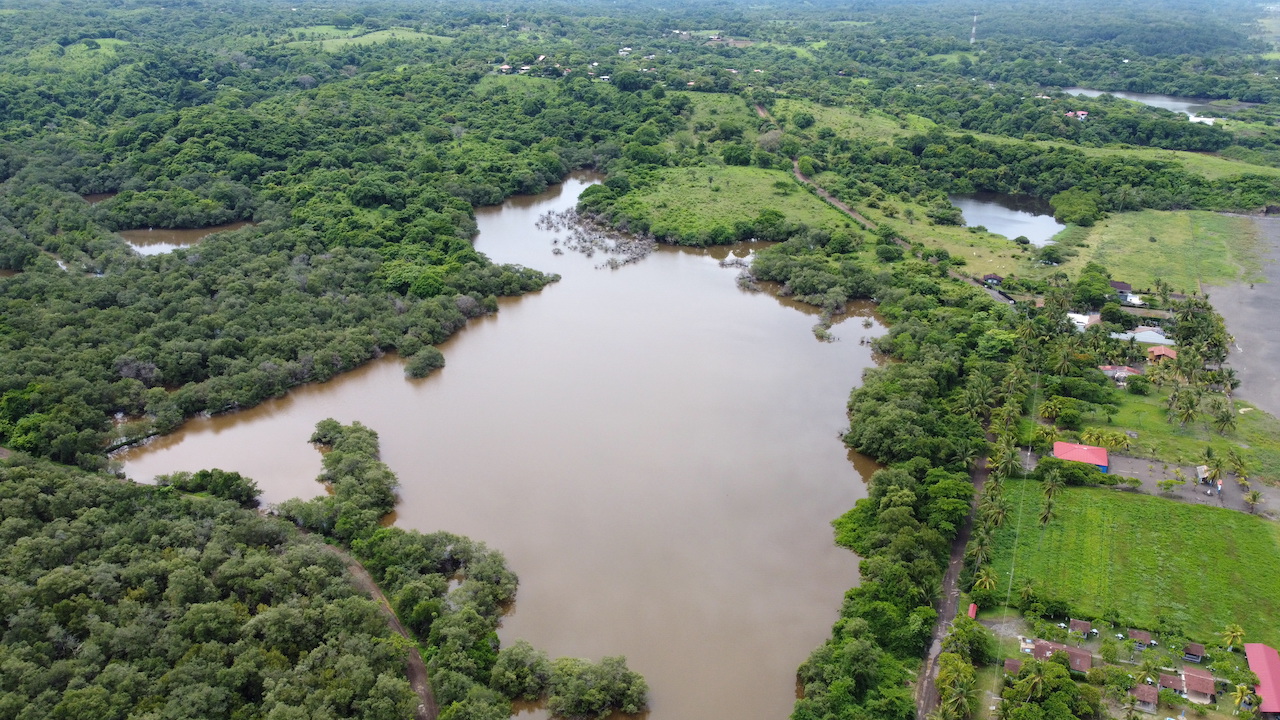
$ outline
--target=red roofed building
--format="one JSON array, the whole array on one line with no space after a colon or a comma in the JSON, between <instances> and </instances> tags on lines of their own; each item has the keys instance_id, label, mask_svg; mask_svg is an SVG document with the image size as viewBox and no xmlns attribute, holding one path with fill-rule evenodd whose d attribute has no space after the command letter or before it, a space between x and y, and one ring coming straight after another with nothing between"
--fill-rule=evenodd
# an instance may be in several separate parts
<instances>
[{"instance_id":1,"label":"red roofed building","mask_svg":"<svg viewBox=\"0 0 1280 720\"><path fill-rule=\"evenodd\" d=\"M1161 345L1148 348L1147 353L1149 362L1153 363L1166 358L1173 360L1177 360L1177 353L1174 349Z\"/></svg>"},{"instance_id":2,"label":"red roofed building","mask_svg":"<svg viewBox=\"0 0 1280 720\"><path fill-rule=\"evenodd\" d=\"M1203 668L1196 668L1189 666L1184 666L1183 677L1185 682L1187 698L1193 702L1201 704L1211 704L1215 702L1216 690L1215 682L1211 673Z\"/></svg>"},{"instance_id":3,"label":"red roofed building","mask_svg":"<svg viewBox=\"0 0 1280 720\"><path fill-rule=\"evenodd\" d=\"M1180 694L1185 693L1185 684L1183 680L1180 676L1161 673L1159 676L1158 689L1160 690L1169 689Z\"/></svg>"},{"instance_id":4,"label":"red roofed building","mask_svg":"<svg viewBox=\"0 0 1280 720\"><path fill-rule=\"evenodd\" d=\"M1261 643L1245 643L1245 652L1249 667L1259 678L1259 683L1255 688L1255 693L1261 698L1258 709L1264 718L1271 720L1280 717L1280 653L1275 649Z\"/></svg>"},{"instance_id":5,"label":"red roofed building","mask_svg":"<svg viewBox=\"0 0 1280 720\"><path fill-rule=\"evenodd\" d=\"M1092 629L1091 622L1077 619L1071 619L1069 622L1069 630L1086 636L1089 635Z\"/></svg>"},{"instance_id":6,"label":"red roofed building","mask_svg":"<svg viewBox=\"0 0 1280 720\"><path fill-rule=\"evenodd\" d=\"M1052 455L1057 459L1080 462L1093 465L1104 473L1108 472L1109 462L1108 451L1104 448L1094 446L1063 442L1059 441L1054 443Z\"/></svg>"},{"instance_id":7,"label":"red roofed building","mask_svg":"<svg viewBox=\"0 0 1280 720\"><path fill-rule=\"evenodd\" d=\"M1032 655L1038 660L1046 660L1055 653L1060 651L1067 654L1071 669L1083 673L1087 672L1092 666L1092 656L1089 651L1079 648L1070 647L1059 643L1037 639L1035 639Z\"/></svg>"},{"instance_id":8,"label":"red roofed building","mask_svg":"<svg viewBox=\"0 0 1280 720\"><path fill-rule=\"evenodd\" d=\"M1158 692L1155 687L1147 684L1139 683L1129 693L1135 697L1137 704L1137 708L1143 712L1152 713L1156 712L1158 701Z\"/></svg>"}]
</instances>

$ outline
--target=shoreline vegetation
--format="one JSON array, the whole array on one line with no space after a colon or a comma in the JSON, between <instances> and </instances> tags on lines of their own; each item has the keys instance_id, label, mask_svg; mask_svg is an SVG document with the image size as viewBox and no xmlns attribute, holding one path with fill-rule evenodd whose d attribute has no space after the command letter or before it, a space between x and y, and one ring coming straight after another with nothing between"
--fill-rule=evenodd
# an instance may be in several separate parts
<instances>
[{"instance_id":1,"label":"shoreline vegetation","mask_svg":"<svg viewBox=\"0 0 1280 720\"><path fill-rule=\"evenodd\" d=\"M0 474L5 670L0 715L18 717L301 717L323 706L339 717L404 718L415 698L396 667L403 656L371 602L352 593L340 563L307 534L251 512L253 481L210 469L145 489L108 479L106 449L172 431L193 415L242 409L396 351L418 377L444 364L436 345L505 298L541 289L557 276L494 263L473 249L474 207L541 190L579 168L608 176L581 195L581 212L618 228L692 246L767 239L740 283L772 282L830 316L852 299L874 299L892 328L873 346L896 361L870 371L850 395L846 445L881 462L864 499L834 522L837 543L860 554L862 583L847 593L831 636L802 666L794 718L964 719L976 714L975 668L998 658L979 624L938 615L952 584L985 606L999 603L1009 524L1031 514L1045 535L1063 532L1065 512L1124 480L1049 460L1028 473L1020 458L1064 438L1127 446L1124 422L1161 412L1174 432L1149 431L1152 454L1193 437L1207 467L1242 484L1274 478L1279 441L1269 425L1239 421L1222 319L1199 294L1199 284L1260 278L1259 252L1220 211L1265 212L1280 206L1280 93L1275 86L1275 18L1245 0L1175 3L1088 0L1071 8L1010 4L990 8L969 36L970 6L950 0L856 8L691 5L672 11L589 3L555 10L388 2L283 9L261 4L171 8L49 1L0 9L0 364ZM641 710L646 686L620 659L552 661L525 643L499 649L493 630L517 583L500 554L465 538L379 527L396 487L370 428L324 421L315 429L332 495L276 508L291 523L346 547L363 562L420 644L445 720L507 718L512 698L545 698L553 715L575 718ZM1037 619L1100 613L1178 637L1209 628L1200 614L1122 592L1107 601L1141 608L1096 607L1069 592L1059 549L1036 546L1018 608ZM1040 250L969 227L946 196L980 190L1045 199L1069 230ZM1112 300L1111 280L1149 287L1180 354L1121 392L1097 367L1141 363L1142 347L1110 336L1137 323ZM1097 719L1105 699L1053 661L1026 669L1002 694L1017 718ZM1066 86L1237 100L1214 126L1132 102L1065 95ZM256 225L150 258L137 256L115 231L133 227L201 227L251 219ZM955 275L1007 274L1007 286L1044 301L1007 306ZM1215 613L1249 614L1247 594L1214 601ZM870 221L867 228L817 197L817 187ZM1096 311L1103 321L1080 333L1067 313ZM1191 528L1217 510L1178 505ZM946 625L950 628L922 678L920 660ZM975 498L974 474L984 462L991 475ZM948 551L967 536L958 568Z\"/></svg>"}]
</instances>

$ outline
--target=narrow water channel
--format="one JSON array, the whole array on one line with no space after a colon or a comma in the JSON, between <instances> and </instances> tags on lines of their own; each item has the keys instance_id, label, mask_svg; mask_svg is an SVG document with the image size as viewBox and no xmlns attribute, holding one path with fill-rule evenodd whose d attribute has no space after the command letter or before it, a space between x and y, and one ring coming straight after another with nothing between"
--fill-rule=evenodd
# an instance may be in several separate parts
<instances>
[{"instance_id":1,"label":"narrow water channel","mask_svg":"<svg viewBox=\"0 0 1280 720\"><path fill-rule=\"evenodd\" d=\"M402 527L462 533L501 549L521 579L518 600L500 632L504 643L523 637L556 656L622 655L651 683L651 720L782 720L795 699L795 669L828 634L845 590L857 582L856 556L834 546L829 522L865 495L863 477L874 468L839 443L848 391L874 361L860 338L883 332L864 305L833 329L840 342L818 343L810 331L817 318L771 295L742 292L720 259L749 248L707 251L666 248L619 270L597 270L604 258L552 252L555 233L534 228L538 216L570 206L591 179L579 175L545 193L478 211L478 248L493 259L558 272L564 279L536 294L503 302L499 314L473 322L443 346L448 367L421 381L405 381L400 360L389 356L322 385L307 386L250 411L190 422L180 432L119 456L129 476L144 481L159 473L213 467L242 471L259 481L268 502L318 494L319 454L305 442L315 422L326 417L363 422L380 432L384 458L402 481L396 521Z\"/></svg>"}]
</instances>

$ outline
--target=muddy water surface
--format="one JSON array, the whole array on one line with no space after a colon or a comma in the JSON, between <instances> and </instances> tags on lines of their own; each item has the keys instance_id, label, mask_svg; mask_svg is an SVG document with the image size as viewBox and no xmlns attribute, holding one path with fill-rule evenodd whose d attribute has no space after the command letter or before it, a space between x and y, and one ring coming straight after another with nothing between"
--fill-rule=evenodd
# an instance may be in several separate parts
<instances>
[{"instance_id":1,"label":"muddy water surface","mask_svg":"<svg viewBox=\"0 0 1280 720\"><path fill-rule=\"evenodd\" d=\"M381 433L383 456L402 481L396 523L402 527L460 532L502 549L521 578L518 600L500 632L505 643L523 637L556 656L623 655L651 683L651 720L782 720L795 700L795 668L828 634L845 589L856 583L856 557L833 546L829 522L865 494L862 476L873 469L838 442L848 391L873 361L859 338L881 333L879 324L864 328L868 307L833 328L840 342L821 344L810 333L816 318L771 295L742 292L719 259L751 248L686 251L667 248L620 270L597 270L603 256L553 255L553 234L533 228L539 214L571 206L588 180L579 176L546 193L478 211L478 248L496 261L519 263L562 274L563 280L534 295L503 302L500 314L473 322L443 347L449 366L422 381L405 381L400 360L389 356L325 384L306 387L253 410L190 423L180 432L120 457L132 478L214 466L242 471L258 480L268 501L318 494L319 454L305 442L315 422L326 417L366 423Z\"/></svg>"},{"instance_id":2,"label":"muddy water surface","mask_svg":"<svg viewBox=\"0 0 1280 720\"><path fill-rule=\"evenodd\" d=\"M193 246L214 233L236 230L253 224L249 222L237 222L227 224L195 229L139 229L120 231L119 234L141 255L153 255L170 252L176 249Z\"/></svg>"}]
</instances>

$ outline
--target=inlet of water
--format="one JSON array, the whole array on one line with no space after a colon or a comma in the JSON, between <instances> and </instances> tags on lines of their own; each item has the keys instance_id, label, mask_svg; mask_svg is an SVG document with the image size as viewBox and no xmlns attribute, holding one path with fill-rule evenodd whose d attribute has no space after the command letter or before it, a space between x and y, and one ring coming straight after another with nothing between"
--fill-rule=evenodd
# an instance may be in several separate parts
<instances>
[{"instance_id":1,"label":"inlet of water","mask_svg":"<svg viewBox=\"0 0 1280 720\"><path fill-rule=\"evenodd\" d=\"M461 533L503 550L521 580L518 599L500 631L504 643L523 637L556 656L624 655L651 683L651 720L780 720L789 714L796 692L795 669L828 634L845 590L857 582L856 557L833 545L830 522L866 494L863 480L875 467L840 444L848 391L874 361L861 339L884 332L869 306L857 306L833 330L839 342L819 343L810 330L817 318L769 294L742 292L722 258L749 255L750 247L689 250L666 248L619 270L596 269L604 259L562 251L563 238L533 226L541 214L571 206L592 178L577 176L543 194L479 210L477 248L499 262L517 263L562 274L563 280L531 296L502 301L498 315L477 319L442 346L448 367L421 381L406 381L400 359L389 356L324 384L306 386L246 412L191 421L178 432L118 456L129 476L144 481L159 473L214 467L241 471L259 481L268 502L318 495L319 454L305 442L317 420L361 421L380 432L384 459L401 479L398 526Z\"/></svg>"}]
</instances>

